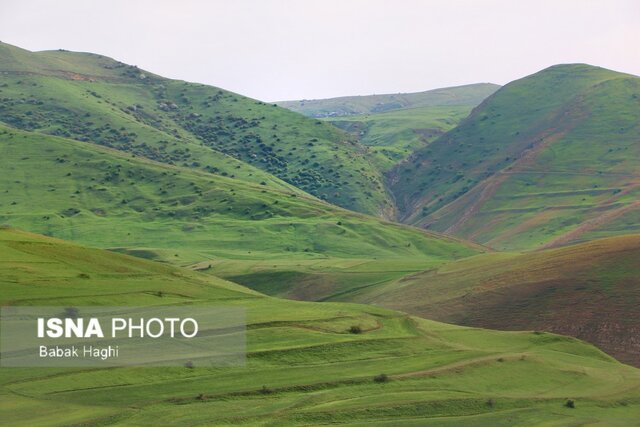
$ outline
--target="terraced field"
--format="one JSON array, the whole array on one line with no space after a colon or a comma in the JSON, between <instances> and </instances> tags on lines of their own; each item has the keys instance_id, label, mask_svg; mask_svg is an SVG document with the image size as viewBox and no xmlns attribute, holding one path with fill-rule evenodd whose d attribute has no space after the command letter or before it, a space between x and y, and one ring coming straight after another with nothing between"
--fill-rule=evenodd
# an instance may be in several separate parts
<instances>
[{"instance_id":1,"label":"terraced field","mask_svg":"<svg viewBox=\"0 0 640 427\"><path fill-rule=\"evenodd\" d=\"M416 318L386 309L351 304L294 302L267 297L232 283L195 272L5 228L0 231L0 282L3 305L160 305L187 305L246 306L248 359L245 368L125 368L85 370L71 369L0 369L0 417L9 425L58 425L62 424L143 425L162 419L164 425L298 425L302 424L377 425L457 425L464 423L482 425L606 423L610 425L630 425L640 416L640 370L621 364L584 342L551 334L527 332L499 332L448 325ZM349 333L350 326L360 326L362 333ZM566 406L567 398L574 401L574 409Z\"/></svg>"}]
</instances>

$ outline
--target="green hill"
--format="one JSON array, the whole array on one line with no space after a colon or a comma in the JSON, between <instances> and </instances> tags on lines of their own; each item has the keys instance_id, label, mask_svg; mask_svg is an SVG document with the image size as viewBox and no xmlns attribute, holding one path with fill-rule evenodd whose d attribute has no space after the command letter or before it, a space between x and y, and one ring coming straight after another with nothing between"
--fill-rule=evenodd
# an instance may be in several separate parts
<instances>
[{"instance_id":1,"label":"green hill","mask_svg":"<svg viewBox=\"0 0 640 427\"><path fill-rule=\"evenodd\" d=\"M463 325L505 330L541 330L574 336L592 343L623 362L640 366L640 322L636 314L640 299L640 235L601 239L566 247L522 254L512 253L491 253L465 259L419 273L410 274L399 280L378 286L371 287L346 295L337 295L334 299L348 301L373 303L433 319Z\"/></svg>"},{"instance_id":2,"label":"green hill","mask_svg":"<svg viewBox=\"0 0 640 427\"><path fill-rule=\"evenodd\" d=\"M414 228L390 223L333 206L293 189L280 189L276 186L256 184L184 167L169 165L88 143L0 126L0 189L0 222L93 246L113 248L142 256L183 264L220 259L282 259L293 261L336 258L345 259L412 259L423 265L478 253L482 248Z\"/></svg>"},{"instance_id":3,"label":"green hill","mask_svg":"<svg viewBox=\"0 0 640 427\"><path fill-rule=\"evenodd\" d=\"M586 65L577 64L555 66L506 85L486 100L455 128L415 154L391 173L391 186L402 221L467 238L500 249L522 249L563 244L610 235L632 233L640 230L638 197L640 189L638 150L640 131L640 81L638 77Z\"/></svg>"},{"instance_id":4,"label":"green hill","mask_svg":"<svg viewBox=\"0 0 640 427\"><path fill-rule=\"evenodd\" d=\"M422 107L445 106L475 106L498 89L498 85L487 83L483 83L444 88L414 93L406 93L375 95L353 96L313 100L283 101L276 104L311 117L338 117L386 112L394 110Z\"/></svg>"},{"instance_id":5,"label":"green hill","mask_svg":"<svg viewBox=\"0 0 640 427\"><path fill-rule=\"evenodd\" d=\"M430 319L462 325L504 330L541 330L573 336L592 343L623 362L640 366L640 342L637 338L640 326L636 313L640 300L640 235L629 235L596 240L566 247L523 253L491 252L438 265L433 263L426 268L411 260L373 260L369 262L315 263L266 263L254 261L223 261L217 267L215 274L270 295L298 300L351 302L373 304L399 310Z\"/></svg>"},{"instance_id":6,"label":"green hill","mask_svg":"<svg viewBox=\"0 0 640 427\"><path fill-rule=\"evenodd\" d=\"M0 414L4 424L15 426L82 425L149 425L161 420L164 425L399 425L516 425L605 423L609 425L631 425L640 417L640 370L616 362L593 347L574 339L545 333L500 332L454 326L428 321L385 309L349 304L295 302L266 297L222 280L186 270L4 228L0 232L0 280L2 305L204 305L245 307L247 311L247 362L245 367L211 368L121 368L99 369L18 368L0 370ZM354 325L361 328L359 335L347 331ZM568 397L575 402L574 409L565 406ZM373 381L382 373L387 374L386 381Z\"/></svg>"},{"instance_id":7,"label":"green hill","mask_svg":"<svg viewBox=\"0 0 640 427\"><path fill-rule=\"evenodd\" d=\"M214 87L167 79L100 55L62 51L32 52L0 43L0 120L14 127L98 144L169 164L183 166L211 173L284 188L295 186L318 197L347 208L380 216L389 216L392 211L391 199L384 188L382 175L370 162L363 148L348 134L322 122Z\"/></svg>"}]
</instances>

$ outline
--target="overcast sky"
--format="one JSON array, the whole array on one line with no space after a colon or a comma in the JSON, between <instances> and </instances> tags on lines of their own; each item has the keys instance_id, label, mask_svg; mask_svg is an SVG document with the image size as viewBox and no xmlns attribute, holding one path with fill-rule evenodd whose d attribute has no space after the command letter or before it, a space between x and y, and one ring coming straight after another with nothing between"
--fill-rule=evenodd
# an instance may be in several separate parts
<instances>
[{"instance_id":1,"label":"overcast sky","mask_svg":"<svg viewBox=\"0 0 640 427\"><path fill-rule=\"evenodd\" d=\"M0 40L31 50L64 49L104 54L164 76L214 85L262 100L307 99L360 94L407 92L478 82L505 83L556 63L583 62L640 75L640 0L259 0L0 0Z\"/></svg>"}]
</instances>

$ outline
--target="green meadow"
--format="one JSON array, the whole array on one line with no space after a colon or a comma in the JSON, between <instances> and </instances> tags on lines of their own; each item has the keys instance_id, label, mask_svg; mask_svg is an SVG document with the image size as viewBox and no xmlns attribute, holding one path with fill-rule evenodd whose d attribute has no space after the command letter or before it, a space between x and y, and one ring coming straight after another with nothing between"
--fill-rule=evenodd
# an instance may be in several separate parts
<instances>
[{"instance_id":1,"label":"green meadow","mask_svg":"<svg viewBox=\"0 0 640 427\"><path fill-rule=\"evenodd\" d=\"M99 369L13 368L0 370L2 420L9 425L145 425L162 420L163 425L398 425L431 425L470 423L477 425L605 423L609 425L627 425L640 416L640 372L609 357L589 344L570 338L539 332L501 332L447 325L372 306L337 303L312 303L275 299L201 273L5 228L0 231L0 276L3 305L185 305L244 306L247 311L247 366L236 368L125 368ZM349 333L351 326L359 326L361 333ZM574 401L574 409L566 406L567 399Z\"/></svg>"}]
</instances>

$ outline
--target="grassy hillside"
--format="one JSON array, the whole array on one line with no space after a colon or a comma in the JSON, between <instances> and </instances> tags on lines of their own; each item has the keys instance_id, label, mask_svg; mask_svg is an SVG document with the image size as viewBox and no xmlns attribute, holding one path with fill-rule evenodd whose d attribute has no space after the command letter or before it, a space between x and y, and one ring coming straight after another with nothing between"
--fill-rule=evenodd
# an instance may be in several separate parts
<instances>
[{"instance_id":1,"label":"grassy hillside","mask_svg":"<svg viewBox=\"0 0 640 427\"><path fill-rule=\"evenodd\" d=\"M332 203L358 211L383 216L392 213L392 203L384 187L381 174L369 161L364 149L347 134L325 123L270 105L213 87L162 78L135 67L96 54L56 51L35 53L0 43L0 121L15 127L94 143L173 165L179 165L215 174L286 188L292 185Z\"/></svg>"},{"instance_id":2,"label":"grassy hillside","mask_svg":"<svg viewBox=\"0 0 640 427\"><path fill-rule=\"evenodd\" d=\"M385 309L350 304L293 302L266 297L220 279L131 257L84 247L4 228L0 232L0 280L2 305L163 305L178 304L240 306L247 308L247 366L232 368L123 368L86 370L70 369L1 369L0 374L0 416L7 425L146 425L162 420L163 425L399 425L516 425L605 423L609 425L631 425L640 415L640 370L620 364L589 345L576 340L551 334L526 332L510 333L460 327L424 320ZM374 382L374 376L386 373L388 381ZM347 332L354 325L362 327L360 335ZM565 407L566 398L574 399L575 408Z\"/></svg>"},{"instance_id":3,"label":"grassy hillside","mask_svg":"<svg viewBox=\"0 0 640 427\"><path fill-rule=\"evenodd\" d=\"M639 231L638 213L640 141L640 81L638 77L586 65L576 64L554 66L533 75L506 85L476 108L460 125L417 153L391 173L392 188L403 221L471 239L500 249L521 249L564 244L612 234L622 234Z\"/></svg>"},{"instance_id":4,"label":"grassy hillside","mask_svg":"<svg viewBox=\"0 0 640 427\"><path fill-rule=\"evenodd\" d=\"M466 259L420 273L408 275L399 281L362 290L359 294L352 294L347 300L379 304L429 318L458 324L507 330L544 330L574 336L593 343L608 353L625 362L640 366L640 321L637 315L637 308L640 303L640 235L602 239L562 248L522 254L492 253Z\"/></svg>"},{"instance_id":5,"label":"grassy hillside","mask_svg":"<svg viewBox=\"0 0 640 427\"><path fill-rule=\"evenodd\" d=\"M416 151L424 147L455 126L466 117L475 105L432 106L409 108L374 114L354 115L330 119L332 124L353 134L361 144L367 146L375 164L382 172L387 172L400 162L405 160Z\"/></svg>"},{"instance_id":6,"label":"grassy hillside","mask_svg":"<svg viewBox=\"0 0 640 427\"><path fill-rule=\"evenodd\" d=\"M409 227L393 224L335 207L298 191L251 183L179 166L172 166L88 143L0 126L0 189L0 222L93 246L116 248L142 256L183 264L223 258L309 260L320 258L365 258L414 259L423 265L478 253L481 249L465 243Z\"/></svg>"},{"instance_id":7,"label":"grassy hillside","mask_svg":"<svg viewBox=\"0 0 640 427\"><path fill-rule=\"evenodd\" d=\"M438 89L415 93L406 93L342 97L316 100L283 101L276 104L311 117L338 117L386 112L401 109L434 106L475 106L498 89L498 85L487 83L481 83L462 86Z\"/></svg>"}]
</instances>

